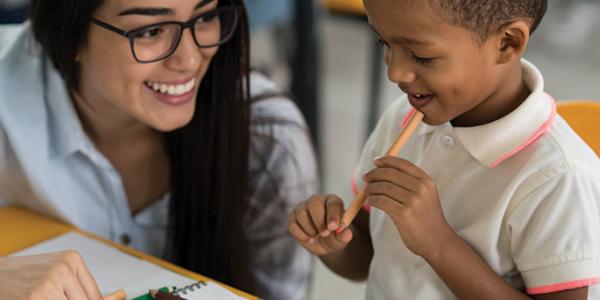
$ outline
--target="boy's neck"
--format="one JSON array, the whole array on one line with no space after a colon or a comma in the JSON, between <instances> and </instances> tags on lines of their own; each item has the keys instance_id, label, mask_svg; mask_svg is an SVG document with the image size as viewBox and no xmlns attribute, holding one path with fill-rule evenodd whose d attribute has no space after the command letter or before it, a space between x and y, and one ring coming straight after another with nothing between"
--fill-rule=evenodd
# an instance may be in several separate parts
<instances>
[{"instance_id":1,"label":"boy's neck","mask_svg":"<svg viewBox=\"0 0 600 300\"><path fill-rule=\"evenodd\" d=\"M496 89L486 100L470 111L458 117L451 121L453 126L462 127L478 126L495 121L505 116L516 109L531 93L524 81L521 63L518 61L506 67L510 68L503 74L504 80L500 82Z\"/></svg>"}]
</instances>

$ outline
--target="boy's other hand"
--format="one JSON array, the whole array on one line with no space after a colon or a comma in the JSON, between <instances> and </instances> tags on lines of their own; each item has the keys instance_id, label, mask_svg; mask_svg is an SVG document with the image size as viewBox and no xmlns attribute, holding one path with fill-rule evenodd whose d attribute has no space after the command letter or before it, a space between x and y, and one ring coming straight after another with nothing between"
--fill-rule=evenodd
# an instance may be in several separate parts
<instances>
[{"instance_id":1,"label":"boy's other hand","mask_svg":"<svg viewBox=\"0 0 600 300\"><path fill-rule=\"evenodd\" d=\"M425 258L439 251L447 240L456 235L444 217L435 183L428 174L407 160L398 157L386 156L374 160L376 168L364 175L363 179L367 184L365 191L367 202L370 206L380 209L392 218L399 232L404 243L410 251Z\"/></svg>"},{"instance_id":2,"label":"boy's other hand","mask_svg":"<svg viewBox=\"0 0 600 300\"><path fill-rule=\"evenodd\" d=\"M339 228L341 219L344 212L344 205L342 200L338 197L334 195L316 195L297 206L288 216L288 229L290 233L305 249L314 254L320 256L330 254L343 249L352 239L352 232L350 226L341 232L337 232Z\"/></svg>"}]
</instances>

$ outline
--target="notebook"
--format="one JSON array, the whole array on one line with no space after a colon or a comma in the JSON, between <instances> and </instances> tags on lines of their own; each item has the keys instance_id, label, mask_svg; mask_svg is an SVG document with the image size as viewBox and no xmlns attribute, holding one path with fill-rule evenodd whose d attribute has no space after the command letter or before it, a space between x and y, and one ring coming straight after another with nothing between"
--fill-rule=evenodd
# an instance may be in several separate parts
<instances>
[{"instance_id":1,"label":"notebook","mask_svg":"<svg viewBox=\"0 0 600 300\"><path fill-rule=\"evenodd\" d=\"M85 236L76 232L69 232L59 236L37 244L31 247L12 254L11 256L31 255L70 249L78 251L81 255L89 270L96 280L102 294L106 294L122 288L127 292L128 298L131 298L148 293L149 289L156 289L166 286L175 286L183 298L191 300L196 299L208 300L213 299L232 299L236 300L243 299L230 291L213 282L199 282L168 270L137 257L126 253L101 242Z\"/></svg>"},{"instance_id":2,"label":"notebook","mask_svg":"<svg viewBox=\"0 0 600 300\"><path fill-rule=\"evenodd\" d=\"M195 283L175 290L172 294L176 295L182 298L189 300L210 300L233 299L246 299L236 295L228 290L224 289L217 284L212 282L207 282L202 281Z\"/></svg>"}]
</instances>

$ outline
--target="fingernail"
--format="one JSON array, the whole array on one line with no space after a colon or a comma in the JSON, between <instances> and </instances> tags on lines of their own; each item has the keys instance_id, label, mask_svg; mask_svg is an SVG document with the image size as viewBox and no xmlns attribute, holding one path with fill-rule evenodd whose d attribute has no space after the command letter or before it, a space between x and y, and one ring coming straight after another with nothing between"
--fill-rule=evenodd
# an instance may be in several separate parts
<instances>
[{"instance_id":1,"label":"fingernail","mask_svg":"<svg viewBox=\"0 0 600 300\"><path fill-rule=\"evenodd\" d=\"M326 237L330 235L330 231L328 230L324 230L326 231L321 232L321 234L319 234L323 237Z\"/></svg>"},{"instance_id":2,"label":"fingernail","mask_svg":"<svg viewBox=\"0 0 600 300\"><path fill-rule=\"evenodd\" d=\"M333 220L329 222L328 225L328 229L331 230L336 230L338 227L337 222Z\"/></svg>"},{"instance_id":3,"label":"fingernail","mask_svg":"<svg viewBox=\"0 0 600 300\"><path fill-rule=\"evenodd\" d=\"M309 237L308 243L310 244L314 244L315 240L315 239L311 237L310 239Z\"/></svg>"}]
</instances>

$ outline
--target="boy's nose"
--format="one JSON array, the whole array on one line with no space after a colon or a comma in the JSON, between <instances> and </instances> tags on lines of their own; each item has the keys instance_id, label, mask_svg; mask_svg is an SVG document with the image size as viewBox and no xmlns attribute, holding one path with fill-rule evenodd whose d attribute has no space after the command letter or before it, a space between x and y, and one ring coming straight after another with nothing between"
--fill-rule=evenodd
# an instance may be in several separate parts
<instances>
[{"instance_id":1,"label":"boy's nose","mask_svg":"<svg viewBox=\"0 0 600 300\"><path fill-rule=\"evenodd\" d=\"M411 65L409 60L406 56L401 53L396 55L390 51L386 55L386 61L388 68L387 72L389 80L393 82L398 84L403 83L408 83L412 82L416 80L416 73L412 70Z\"/></svg>"}]
</instances>

